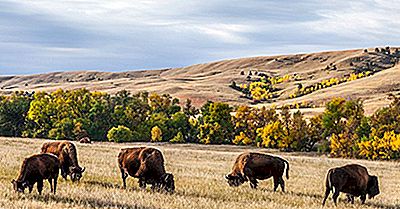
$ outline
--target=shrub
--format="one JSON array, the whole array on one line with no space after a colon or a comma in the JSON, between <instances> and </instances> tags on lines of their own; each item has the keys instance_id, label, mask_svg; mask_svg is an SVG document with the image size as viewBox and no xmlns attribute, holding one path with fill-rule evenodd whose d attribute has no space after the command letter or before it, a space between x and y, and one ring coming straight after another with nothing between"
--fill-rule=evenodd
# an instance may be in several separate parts
<instances>
[{"instance_id":1,"label":"shrub","mask_svg":"<svg viewBox=\"0 0 400 209\"><path fill-rule=\"evenodd\" d=\"M162 131L158 126L154 126L151 130L151 142L158 142L162 141Z\"/></svg>"},{"instance_id":2,"label":"shrub","mask_svg":"<svg viewBox=\"0 0 400 209\"><path fill-rule=\"evenodd\" d=\"M235 136L235 139L233 141L234 144L240 144L249 145L253 143L253 141L242 132L240 132L240 134Z\"/></svg>"},{"instance_id":3,"label":"shrub","mask_svg":"<svg viewBox=\"0 0 400 209\"><path fill-rule=\"evenodd\" d=\"M169 141L172 143L185 143L185 140L184 140L182 132L178 132L176 136Z\"/></svg>"},{"instance_id":4,"label":"shrub","mask_svg":"<svg viewBox=\"0 0 400 209\"><path fill-rule=\"evenodd\" d=\"M109 130L107 136L107 137L109 141L118 142L124 142L131 141L132 137L132 133L130 129L124 126L120 125L118 127L114 127Z\"/></svg>"}]
</instances>

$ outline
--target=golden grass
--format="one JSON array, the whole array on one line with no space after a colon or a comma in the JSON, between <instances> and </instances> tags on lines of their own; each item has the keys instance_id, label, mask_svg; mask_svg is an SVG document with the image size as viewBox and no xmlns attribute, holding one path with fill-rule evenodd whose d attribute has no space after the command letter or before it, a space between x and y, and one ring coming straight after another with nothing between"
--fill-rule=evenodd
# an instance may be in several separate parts
<instances>
[{"instance_id":1,"label":"golden grass","mask_svg":"<svg viewBox=\"0 0 400 209\"><path fill-rule=\"evenodd\" d=\"M274 56L265 56L233 59L193 65L181 68L174 68L163 70L132 71L115 73L87 71L59 72L32 75L0 76L0 95L7 94L17 90L28 91L45 91L50 92L60 88L65 90L70 89L86 88L92 91L100 91L114 94L119 91L126 90L133 93L143 91L156 92L160 94L168 94L179 99L183 102L188 98L192 99L192 104L199 107L209 100L226 102L232 105L252 105L251 100L241 97L242 93L229 87L233 79L238 84L245 83L249 72L262 72L276 76L282 76L296 73L301 79L283 83L277 86L282 90L282 96L271 103L262 103L254 106L266 106L298 103L311 101L321 104L337 96L354 99L359 98L365 101L365 109L367 114L371 114L378 108L388 105L387 93L399 94L400 69L398 66L381 72L369 77L323 89L301 97L289 99L289 95L295 92L298 83L307 86L327 79L340 77L353 72L349 66L349 59L373 57L375 53L365 54L362 49L350 50ZM300 109L308 115L314 115L321 111L317 108ZM338 70L334 71L323 70L332 63L338 66ZM369 49L370 53L375 49ZM243 70L244 75L240 75Z\"/></svg>"},{"instance_id":2,"label":"golden grass","mask_svg":"<svg viewBox=\"0 0 400 209\"><path fill-rule=\"evenodd\" d=\"M44 140L34 139L8 138L1 137L0 142L0 208L200 208L204 209L213 208L308 208L321 208L322 196L324 192L324 181L326 172L330 167L337 166L352 162L366 165L372 174L380 176L381 194L372 200L367 200L367 204L363 206L358 200L354 206L344 202L345 195L341 195L341 200L338 208L400 208L400 171L398 162L375 162L360 160L330 159L323 156L310 155L306 156L296 153L280 153L275 151L248 147L192 145L150 144L117 144L111 143L77 144L80 163L88 169L80 183L72 183L59 178L58 190L56 195L50 194L49 184L45 182L44 194L39 196L35 188L32 194L20 194L13 191L10 181L17 176L23 159L31 154L38 153ZM121 189L121 183L120 174L117 167L117 157L120 147L148 145L156 147L162 150L165 156L167 170L175 175L176 187L176 192L172 195L139 190L136 178L128 178L128 190ZM237 155L246 150L254 150L276 154L285 157L290 163L290 179L286 181L287 192L272 192L272 179L266 180L261 182L258 189L254 190L247 183L237 188L229 187L222 176L229 172L234 160ZM330 198L325 208L334 208Z\"/></svg>"}]
</instances>

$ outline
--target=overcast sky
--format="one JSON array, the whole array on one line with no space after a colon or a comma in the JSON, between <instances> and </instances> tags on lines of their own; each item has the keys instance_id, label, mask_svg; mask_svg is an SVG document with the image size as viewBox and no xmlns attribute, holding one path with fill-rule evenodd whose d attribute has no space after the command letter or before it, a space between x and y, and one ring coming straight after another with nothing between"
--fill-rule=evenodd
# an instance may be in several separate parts
<instances>
[{"instance_id":1,"label":"overcast sky","mask_svg":"<svg viewBox=\"0 0 400 209\"><path fill-rule=\"evenodd\" d=\"M230 0L197 0L74 0L0 0L0 75L27 74L57 71L78 70L121 71L140 69L152 69L176 67L230 58L320 51L370 47L387 45L394 46L400 45L400 1L381 0L369 1L331 1L309 0L304 1Z\"/></svg>"}]
</instances>

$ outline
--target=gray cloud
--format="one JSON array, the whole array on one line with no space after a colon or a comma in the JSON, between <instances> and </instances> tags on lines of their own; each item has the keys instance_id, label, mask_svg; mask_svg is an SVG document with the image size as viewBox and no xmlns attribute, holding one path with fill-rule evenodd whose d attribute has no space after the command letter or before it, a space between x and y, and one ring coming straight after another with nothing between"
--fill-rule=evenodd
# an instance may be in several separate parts
<instances>
[{"instance_id":1,"label":"gray cloud","mask_svg":"<svg viewBox=\"0 0 400 209\"><path fill-rule=\"evenodd\" d=\"M90 0L62 1L41 0L31 1L5 0L0 2L0 74L20 74L67 70L95 70L116 71L176 67L228 58L316 51L368 47L380 45L395 45L399 43L399 35L400 25L397 21L400 17L396 10L400 6L397 1L319 1L315 0L295 1L255 1L218 0L212 1L145 0L133 1L127 0L105 1Z\"/></svg>"}]
</instances>

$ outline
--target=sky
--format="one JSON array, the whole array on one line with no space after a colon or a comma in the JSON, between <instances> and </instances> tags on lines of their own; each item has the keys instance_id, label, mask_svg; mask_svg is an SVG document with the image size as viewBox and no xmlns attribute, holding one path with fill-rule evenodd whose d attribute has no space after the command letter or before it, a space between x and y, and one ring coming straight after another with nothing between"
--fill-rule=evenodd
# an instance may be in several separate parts
<instances>
[{"instance_id":1,"label":"sky","mask_svg":"<svg viewBox=\"0 0 400 209\"><path fill-rule=\"evenodd\" d=\"M352 1L344 0L331 1L309 0L245 0L241 1L233 0L119 0L0 0L0 75L31 74L61 71L84 70L109 71L116 72L120 71L179 67L225 59L266 55L288 54L382 46L400 46L400 1L394 0L356 0Z\"/></svg>"}]
</instances>

